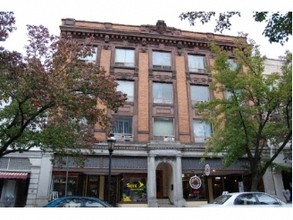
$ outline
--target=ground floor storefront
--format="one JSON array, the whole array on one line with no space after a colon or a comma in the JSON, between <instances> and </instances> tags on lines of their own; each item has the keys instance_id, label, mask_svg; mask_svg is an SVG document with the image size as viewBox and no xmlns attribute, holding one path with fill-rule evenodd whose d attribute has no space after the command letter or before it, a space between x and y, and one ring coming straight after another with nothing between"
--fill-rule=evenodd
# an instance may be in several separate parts
<instances>
[{"instance_id":1,"label":"ground floor storefront","mask_svg":"<svg viewBox=\"0 0 293 220\"><path fill-rule=\"evenodd\" d=\"M221 158L207 158L203 161L200 153L189 151L178 146L168 147L149 146L145 148L138 146L134 149L127 147L120 146L119 150L114 151L111 160L111 170L109 166L109 154L106 147L93 154L86 155L82 166L78 165L72 157L62 157L63 161L51 163L52 155L48 153L36 152L31 152L27 154L13 154L0 159L0 207L40 207L46 204L52 199L68 195L91 196L97 197L109 202L117 207L159 207L159 200L166 200L175 207L199 206L212 200L226 191L231 192L245 191L249 190L250 175L247 169L248 162L244 159L226 168L222 165ZM271 169L268 170L259 186L259 191L264 191L277 196L285 202L282 191L287 188L292 194L292 168L285 172Z\"/></svg>"},{"instance_id":2,"label":"ground floor storefront","mask_svg":"<svg viewBox=\"0 0 293 220\"><path fill-rule=\"evenodd\" d=\"M206 203L223 193L225 191L234 192L246 190L246 187L249 176L246 167L246 160L240 161L228 168L224 168L220 159L208 159L202 162L201 158L187 157L183 157L175 151L164 151L164 155L156 150L151 152L148 156L129 156L113 155L111 163L111 180L109 181L109 156L90 156L86 159L82 168L75 167L73 158L65 159L66 163L61 166L56 165L53 169L50 199L67 195L92 196L97 197L109 202L115 206L140 206L157 207L159 199L168 199L170 203L177 207L183 207L190 203L199 204ZM208 165L210 169L209 174L204 170Z\"/></svg>"}]
</instances>

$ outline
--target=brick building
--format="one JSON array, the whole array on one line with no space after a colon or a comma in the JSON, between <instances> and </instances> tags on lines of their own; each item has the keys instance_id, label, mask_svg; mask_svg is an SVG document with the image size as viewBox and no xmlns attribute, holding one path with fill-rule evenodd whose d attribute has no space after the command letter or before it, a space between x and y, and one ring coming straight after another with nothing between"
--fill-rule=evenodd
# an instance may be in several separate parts
<instances>
[{"instance_id":1,"label":"brick building","mask_svg":"<svg viewBox=\"0 0 293 220\"><path fill-rule=\"evenodd\" d=\"M116 141L115 147L112 158L111 173L111 203L120 206L140 206L145 205L153 207L160 206L160 202L164 199L177 207L198 204L209 201L219 195L224 191L235 191L244 190L247 173L244 160L228 168L223 168L219 158L208 158L201 163L201 158L205 148L205 139L213 133L212 125L202 120L193 106L197 102L208 100L214 96L209 90L208 85L213 74L206 70L213 61L208 45L211 40L215 41L229 51L233 49L233 42L236 37L184 31L172 27L168 27L164 21L158 21L156 25L145 25L137 26L63 19L60 27L62 36L70 36L83 42L86 37L94 37L96 54L86 62L94 62L105 69L107 73L113 75L117 81L119 90L127 94L128 99L125 105L116 113L112 114L115 121L113 131ZM57 192L61 196L65 194L92 195L99 197L108 201L107 190L109 156L105 133L97 127L96 132L97 144L95 148L95 155L88 156L83 168L76 167L70 157L66 166L61 167L57 165L53 167L52 180L52 191Z\"/></svg>"}]
</instances>

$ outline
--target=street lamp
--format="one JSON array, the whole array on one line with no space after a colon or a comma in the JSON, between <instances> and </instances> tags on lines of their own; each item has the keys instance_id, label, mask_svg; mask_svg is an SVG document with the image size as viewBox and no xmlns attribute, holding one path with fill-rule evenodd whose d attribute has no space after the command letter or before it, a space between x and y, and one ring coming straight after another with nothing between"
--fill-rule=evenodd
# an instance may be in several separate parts
<instances>
[{"instance_id":1,"label":"street lamp","mask_svg":"<svg viewBox=\"0 0 293 220\"><path fill-rule=\"evenodd\" d=\"M111 164L112 154L114 150L114 146L116 141L116 138L115 138L113 133L111 133L108 138L107 141L108 145L109 157L109 163L108 180L108 202L110 205L111 201L110 196L111 180Z\"/></svg>"}]
</instances>

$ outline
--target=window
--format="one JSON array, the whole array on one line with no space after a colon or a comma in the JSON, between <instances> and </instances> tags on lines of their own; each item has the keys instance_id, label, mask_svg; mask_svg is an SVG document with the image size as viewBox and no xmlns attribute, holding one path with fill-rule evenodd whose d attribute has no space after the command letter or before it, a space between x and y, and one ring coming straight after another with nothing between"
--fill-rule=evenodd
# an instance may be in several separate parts
<instances>
[{"instance_id":1,"label":"window","mask_svg":"<svg viewBox=\"0 0 293 220\"><path fill-rule=\"evenodd\" d=\"M66 195L70 196L71 195L77 195L77 177L72 177L70 172L69 175L67 179L66 180L66 175L64 172L63 174L59 174L57 175L53 174L53 180L52 178L53 183L53 187L52 191L56 192L57 193L57 197L62 197ZM66 194L65 190L67 184L67 194Z\"/></svg>"},{"instance_id":2,"label":"window","mask_svg":"<svg viewBox=\"0 0 293 220\"><path fill-rule=\"evenodd\" d=\"M263 193L258 193L256 194L255 194L258 200L261 205L279 205L280 203L274 198L270 196Z\"/></svg>"},{"instance_id":3,"label":"window","mask_svg":"<svg viewBox=\"0 0 293 220\"><path fill-rule=\"evenodd\" d=\"M212 201L211 200L210 204L216 204L221 205L225 203L231 196L232 195L222 195L216 198Z\"/></svg>"},{"instance_id":4,"label":"window","mask_svg":"<svg viewBox=\"0 0 293 220\"><path fill-rule=\"evenodd\" d=\"M87 199L86 201L85 199L84 206L84 207L88 207L103 208L104 207L103 204L100 203L100 202L93 200Z\"/></svg>"},{"instance_id":5,"label":"window","mask_svg":"<svg viewBox=\"0 0 293 220\"><path fill-rule=\"evenodd\" d=\"M128 67L134 67L135 60L135 56L134 51L133 49L118 49L118 47L115 51L115 65L119 66Z\"/></svg>"},{"instance_id":6,"label":"window","mask_svg":"<svg viewBox=\"0 0 293 220\"><path fill-rule=\"evenodd\" d=\"M122 185L123 189L122 192L121 201L124 202L145 202L147 201L146 184L146 175L133 174L133 175L130 174L126 176L123 176Z\"/></svg>"},{"instance_id":7,"label":"window","mask_svg":"<svg viewBox=\"0 0 293 220\"><path fill-rule=\"evenodd\" d=\"M87 194L85 195L92 197L98 197L99 193L98 194L99 186L99 179L97 175L90 175L88 176L87 187Z\"/></svg>"},{"instance_id":8,"label":"window","mask_svg":"<svg viewBox=\"0 0 293 220\"><path fill-rule=\"evenodd\" d=\"M204 181L204 176L203 176L200 174L196 174L201 180L202 183L200 188L199 189L195 189L191 188L189 182L192 176L194 176L194 174L188 173L184 173L182 177L183 193L184 200L185 199L191 201L195 201L206 200L206 188L205 184L203 184L205 180Z\"/></svg>"},{"instance_id":9,"label":"window","mask_svg":"<svg viewBox=\"0 0 293 220\"><path fill-rule=\"evenodd\" d=\"M153 103L169 104L173 104L173 89L172 84L164 83L153 83Z\"/></svg>"},{"instance_id":10,"label":"window","mask_svg":"<svg viewBox=\"0 0 293 220\"><path fill-rule=\"evenodd\" d=\"M165 52L153 51L152 55L152 59L153 69L164 70L171 70L171 53L169 52Z\"/></svg>"},{"instance_id":11,"label":"window","mask_svg":"<svg viewBox=\"0 0 293 220\"><path fill-rule=\"evenodd\" d=\"M205 63L205 56L199 55L188 55L188 66L189 72L205 73L205 68L206 70Z\"/></svg>"},{"instance_id":12,"label":"window","mask_svg":"<svg viewBox=\"0 0 293 220\"><path fill-rule=\"evenodd\" d=\"M97 47L95 47L93 48L93 52L92 54L82 58L79 59L82 60L87 63L95 63L97 58Z\"/></svg>"},{"instance_id":13,"label":"window","mask_svg":"<svg viewBox=\"0 0 293 220\"><path fill-rule=\"evenodd\" d=\"M130 117L117 117L116 116L114 125L113 130L114 135L118 142L119 141L131 141L133 137L132 136L132 118Z\"/></svg>"},{"instance_id":14,"label":"window","mask_svg":"<svg viewBox=\"0 0 293 220\"><path fill-rule=\"evenodd\" d=\"M205 139L211 137L212 131L211 124L208 122L203 120L199 120L195 119L194 121L193 119L193 129L196 143L197 142L203 142L207 140Z\"/></svg>"},{"instance_id":15,"label":"window","mask_svg":"<svg viewBox=\"0 0 293 220\"><path fill-rule=\"evenodd\" d=\"M227 61L231 70L235 71L237 67L237 63L233 60L235 59L229 58L228 61Z\"/></svg>"},{"instance_id":16,"label":"window","mask_svg":"<svg viewBox=\"0 0 293 220\"><path fill-rule=\"evenodd\" d=\"M116 82L118 83L117 90L117 91L121 91L123 93L127 95L127 101L129 102L133 102L134 98L134 83L133 81L117 80Z\"/></svg>"},{"instance_id":17,"label":"window","mask_svg":"<svg viewBox=\"0 0 293 220\"><path fill-rule=\"evenodd\" d=\"M244 106L245 104L245 100L240 96L244 95L242 94L242 90L238 89L235 89L233 93L229 91L228 90L224 91L224 96L226 100L233 101L237 101L239 105L240 106Z\"/></svg>"},{"instance_id":18,"label":"window","mask_svg":"<svg viewBox=\"0 0 293 220\"><path fill-rule=\"evenodd\" d=\"M197 103L197 102L208 101L210 100L209 90L208 86L191 85L191 100L193 105Z\"/></svg>"},{"instance_id":19,"label":"window","mask_svg":"<svg viewBox=\"0 0 293 220\"><path fill-rule=\"evenodd\" d=\"M82 207L82 199L74 198L67 198L69 199L65 199L56 206L59 207L75 208Z\"/></svg>"},{"instance_id":20,"label":"window","mask_svg":"<svg viewBox=\"0 0 293 220\"><path fill-rule=\"evenodd\" d=\"M252 194L249 193L240 195L236 198L235 199L234 204L237 205L252 205L257 204L257 200L256 199L253 195L253 194Z\"/></svg>"},{"instance_id":21,"label":"window","mask_svg":"<svg viewBox=\"0 0 293 220\"><path fill-rule=\"evenodd\" d=\"M155 140L172 141L174 141L174 134L173 123L173 119L167 118L155 118L154 120L153 135Z\"/></svg>"}]
</instances>

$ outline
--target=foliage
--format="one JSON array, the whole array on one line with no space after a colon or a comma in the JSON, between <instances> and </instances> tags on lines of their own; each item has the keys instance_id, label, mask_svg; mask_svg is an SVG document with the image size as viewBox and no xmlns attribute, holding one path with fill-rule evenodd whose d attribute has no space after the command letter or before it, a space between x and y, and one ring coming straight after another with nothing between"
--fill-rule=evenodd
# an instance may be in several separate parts
<instances>
[{"instance_id":1,"label":"foliage","mask_svg":"<svg viewBox=\"0 0 293 220\"><path fill-rule=\"evenodd\" d=\"M211 47L216 60L211 70L214 74L210 87L216 96L208 102L199 104L198 108L203 117L212 123L214 127L214 132L207 144L207 152L212 152L216 154L223 153L223 162L227 167L240 158L247 157L250 163L250 170L254 181L252 185L255 190L259 180L273 161L290 142L292 138L292 54L288 52L284 58L283 63L282 73L273 73L269 75L264 75L264 63L265 57L261 56L257 48L250 45L240 45L233 51L234 61L237 65L236 69L231 68L228 59L232 55L223 50L214 43ZM270 158L269 147L273 147L274 153Z\"/></svg>"},{"instance_id":2,"label":"foliage","mask_svg":"<svg viewBox=\"0 0 293 220\"><path fill-rule=\"evenodd\" d=\"M28 25L28 33L29 43L26 47L26 57L16 52L11 52L2 48L0 52L0 158L10 153L27 151L35 147L39 147L44 151L49 150L60 155L69 153L77 156L83 148L91 149L96 141L94 137L94 130L98 123L107 132L111 125L111 119L108 115L107 109L117 111L126 99L124 94L115 91L117 84L113 78L105 73L103 69L92 63L88 63L82 60L93 53L93 49L90 38L83 45L70 38L60 38L50 35L46 27ZM1 30L6 31L7 23L1 23Z\"/></svg>"},{"instance_id":3,"label":"foliage","mask_svg":"<svg viewBox=\"0 0 293 220\"><path fill-rule=\"evenodd\" d=\"M15 20L13 12L4 12L0 11L0 41L5 41L10 33L14 30L17 28L14 26L15 22Z\"/></svg>"},{"instance_id":4,"label":"foliage","mask_svg":"<svg viewBox=\"0 0 293 220\"><path fill-rule=\"evenodd\" d=\"M270 43L279 43L282 45L289 40L289 38L292 34L292 12L287 12L283 14L279 12L271 12L273 13L265 12L253 12L253 17L256 22L266 22L266 26L263 32L263 36L268 37ZM216 26L214 31L222 33L226 29L230 30L231 24L230 19L237 14L240 18L241 13L237 11L236 12L232 11L218 13L214 12L193 11L189 12L181 13L179 17L183 20L187 19L193 27L197 19L203 24L208 23L212 17L219 16L216 20Z\"/></svg>"}]
</instances>

